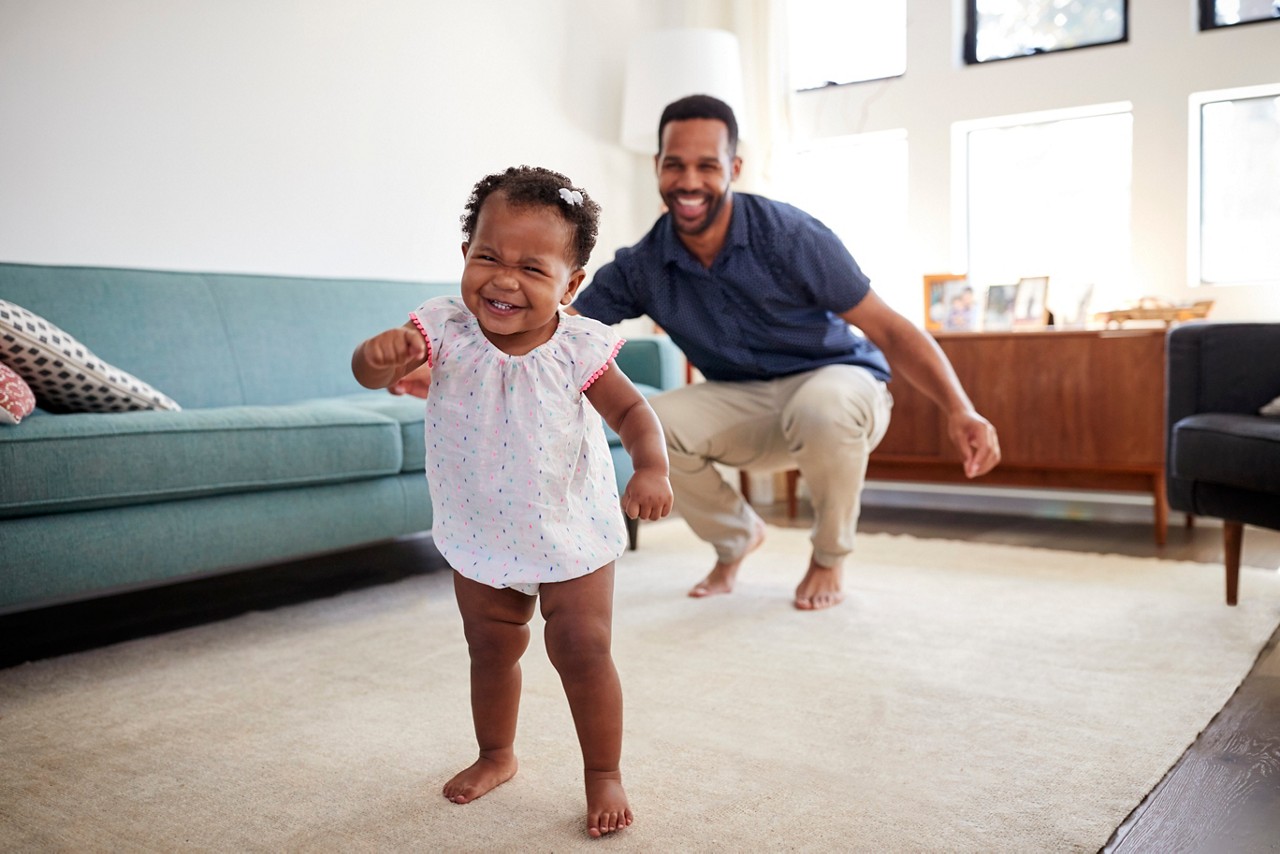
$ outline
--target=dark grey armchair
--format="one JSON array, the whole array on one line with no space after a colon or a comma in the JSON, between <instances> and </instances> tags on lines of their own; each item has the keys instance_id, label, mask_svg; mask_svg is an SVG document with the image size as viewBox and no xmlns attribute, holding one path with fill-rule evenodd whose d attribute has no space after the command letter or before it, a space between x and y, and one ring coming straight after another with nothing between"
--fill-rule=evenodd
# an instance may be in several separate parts
<instances>
[{"instance_id":1,"label":"dark grey armchair","mask_svg":"<svg viewBox=\"0 0 1280 854\"><path fill-rule=\"evenodd\" d=\"M1280 530L1280 417L1260 416L1259 409L1280 395L1280 323L1195 323L1171 328L1167 340L1166 411L1166 462L1167 492L1171 509L1223 520L1227 605L1237 603L1240 557L1244 523Z\"/></svg>"}]
</instances>

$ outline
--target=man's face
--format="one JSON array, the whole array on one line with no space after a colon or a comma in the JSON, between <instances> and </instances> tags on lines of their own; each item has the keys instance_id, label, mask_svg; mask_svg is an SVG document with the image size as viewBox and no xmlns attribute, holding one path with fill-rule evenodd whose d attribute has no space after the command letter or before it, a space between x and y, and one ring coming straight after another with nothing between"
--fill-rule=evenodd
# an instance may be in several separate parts
<instances>
[{"instance_id":1,"label":"man's face","mask_svg":"<svg viewBox=\"0 0 1280 854\"><path fill-rule=\"evenodd\" d=\"M727 127L723 122L713 119L691 119L671 122L663 128L661 149L656 158L659 193L670 212L678 233L692 236L701 235L727 215L725 203L731 196L731 182L737 178L741 167L741 160L730 153Z\"/></svg>"}]
</instances>

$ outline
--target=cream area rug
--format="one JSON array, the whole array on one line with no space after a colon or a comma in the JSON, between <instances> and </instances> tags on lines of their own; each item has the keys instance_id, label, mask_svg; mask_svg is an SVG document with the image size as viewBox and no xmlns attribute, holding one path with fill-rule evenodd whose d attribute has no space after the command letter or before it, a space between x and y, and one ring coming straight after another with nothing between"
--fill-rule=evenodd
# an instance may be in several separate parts
<instances>
[{"instance_id":1,"label":"cream area rug","mask_svg":"<svg viewBox=\"0 0 1280 854\"><path fill-rule=\"evenodd\" d=\"M865 534L846 578L847 602L827 612L797 613L789 601L809 554L806 532L775 528L744 568L733 595L695 601L684 596L713 558L679 520L644 525L640 548L619 560L614 648L627 702L623 772L637 823L615 836L593 841L586 834L580 758L566 702L538 634L526 657L517 778L470 805L452 805L439 792L444 781L475 757L468 702L468 662L447 570L324 600L0 671L0 849L7 851L899 851L1095 851L1168 770L1235 690L1280 619L1280 580L1274 572L1245 571L1239 608L1223 606L1221 567Z\"/></svg>"}]
</instances>

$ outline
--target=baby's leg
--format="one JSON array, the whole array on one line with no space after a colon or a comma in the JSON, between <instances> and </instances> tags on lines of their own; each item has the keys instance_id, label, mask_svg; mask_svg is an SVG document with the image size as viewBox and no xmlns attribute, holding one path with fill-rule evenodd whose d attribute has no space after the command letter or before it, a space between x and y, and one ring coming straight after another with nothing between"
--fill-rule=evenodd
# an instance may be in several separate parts
<instances>
[{"instance_id":1,"label":"baby's leg","mask_svg":"<svg viewBox=\"0 0 1280 854\"><path fill-rule=\"evenodd\" d=\"M536 599L509 589L497 589L466 578L454 572L455 594L462 617L471 660L470 670L472 715L479 749L478 760L446 783L442 792L449 800L461 804L470 802L510 779L516 773L517 763L513 748L521 688L520 658L527 647L530 635L528 624L533 615Z\"/></svg>"},{"instance_id":2,"label":"baby's leg","mask_svg":"<svg viewBox=\"0 0 1280 854\"><path fill-rule=\"evenodd\" d=\"M588 575L565 582L545 584L540 588L542 613L546 620L545 638L549 657L560 674L574 720L583 756L588 815L588 832L595 838L630 825L633 818L621 780L620 765L623 707L620 683L611 654L612 610L614 567L612 563Z\"/></svg>"}]
</instances>

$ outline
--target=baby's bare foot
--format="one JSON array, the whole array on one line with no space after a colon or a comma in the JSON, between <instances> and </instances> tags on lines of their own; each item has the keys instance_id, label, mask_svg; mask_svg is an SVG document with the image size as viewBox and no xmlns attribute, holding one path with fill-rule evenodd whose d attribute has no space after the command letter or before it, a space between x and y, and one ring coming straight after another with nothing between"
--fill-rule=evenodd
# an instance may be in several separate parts
<instances>
[{"instance_id":1,"label":"baby's bare foot","mask_svg":"<svg viewBox=\"0 0 1280 854\"><path fill-rule=\"evenodd\" d=\"M585 774L586 793L588 814L587 819L589 835L596 838L625 828L633 822L633 815L621 782L620 772L598 772L587 770Z\"/></svg>"},{"instance_id":2,"label":"baby's bare foot","mask_svg":"<svg viewBox=\"0 0 1280 854\"><path fill-rule=\"evenodd\" d=\"M457 774L443 786L443 793L446 798L457 804L465 804L478 798L515 776L518 766L514 753L507 751L493 755L482 755L470 766Z\"/></svg>"},{"instance_id":3,"label":"baby's bare foot","mask_svg":"<svg viewBox=\"0 0 1280 854\"><path fill-rule=\"evenodd\" d=\"M842 568L840 562L831 567L821 566L811 559L807 573L797 588L794 606L801 610L819 610L829 608L841 603L844 597L841 591L841 582Z\"/></svg>"},{"instance_id":4,"label":"baby's bare foot","mask_svg":"<svg viewBox=\"0 0 1280 854\"><path fill-rule=\"evenodd\" d=\"M766 532L764 522L757 522L753 538L740 558L730 563L717 562L708 576L690 589L688 596L695 598L700 598L713 595L730 593L733 588L737 573L746 556L761 546L764 541Z\"/></svg>"}]
</instances>

